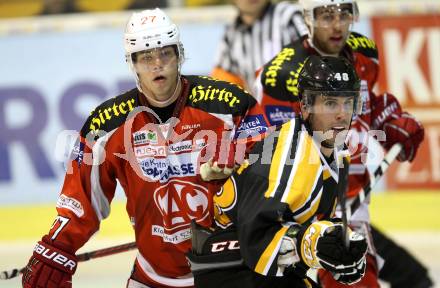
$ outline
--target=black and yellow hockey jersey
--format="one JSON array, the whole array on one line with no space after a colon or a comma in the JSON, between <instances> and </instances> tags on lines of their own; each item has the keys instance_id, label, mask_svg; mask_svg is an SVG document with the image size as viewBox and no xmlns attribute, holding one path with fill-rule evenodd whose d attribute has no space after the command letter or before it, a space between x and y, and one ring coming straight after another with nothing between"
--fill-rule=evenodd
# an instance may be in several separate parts
<instances>
[{"instance_id":1,"label":"black and yellow hockey jersey","mask_svg":"<svg viewBox=\"0 0 440 288\"><path fill-rule=\"evenodd\" d=\"M215 216L217 225L227 229L237 229L241 252L244 262L252 269L258 273L271 276L280 275L277 265L277 257L282 239L290 225L297 223L305 225L316 220L332 217L336 204L338 192L338 171L345 171L349 169L338 169L341 163L348 163L348 151L344 149L339 151L335 149L332 163L324 157L301 118L297 117L279 127L262 141L258 142L253 149L250 156L251 162L258 158L255 163L241 166L225 184L214 198ZM347 160L342 159L347 156Z\"/></svg>"}]
</instances>

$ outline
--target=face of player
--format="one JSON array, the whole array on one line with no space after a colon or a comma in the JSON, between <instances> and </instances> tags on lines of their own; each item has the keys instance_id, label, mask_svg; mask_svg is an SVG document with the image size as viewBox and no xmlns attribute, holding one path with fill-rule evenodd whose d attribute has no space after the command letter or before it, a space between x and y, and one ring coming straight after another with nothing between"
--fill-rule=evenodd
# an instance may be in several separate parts
<instances>
[{"instance_id":1,"label":"face of player","mask_svg":"<svg viewBox=\"0 0 440 288\"><path fill-rule=\"evenodd\" d=\"M161 101L165 101L171 98L176 88L178 76L178 57L174 46L165 46L165 47L146 50L138 52L135 55L134 65L139 78L142 90L150 97L152 97L156 100Z\"/></svg>"},{"instance_id":2,"label":"face of player","mask_svg":"<svg viewBox=\"0 0 440 288\"><path fill-rule=\"evenodd\" d=\"M261 13L269 1L270 0L234 0L234 3L237 7L242 15L245 15L254 17L258 17Z\"/></svg>"},{"instance_id":3,"label":"face of player","mask_svg":"<svg viewBox=\"0 0 440 288\"><path fill-rule=\"evenodd\" d=\"M351 4L344 4L342 5L335 5L323 7L319 7L314 10L313 42L316 47L325 53L332 55L338 55L344 46L350 31L350 27L354 20L352 9L353 9Z\"/></svg>"},{"instance_id":4,"label":"face of player","mask_svg":"<svg viewBox=\"0 0 440 288\"><path fill-rule=\"evenodd\" d=\"M354 97L340 97L319 95L315 97L313 106L302 111L303 117L308 120L315 137L324 147L333 147L335 144L339 146L344 143L350 126L354 105Z\"/></svg>"}]
</instances>

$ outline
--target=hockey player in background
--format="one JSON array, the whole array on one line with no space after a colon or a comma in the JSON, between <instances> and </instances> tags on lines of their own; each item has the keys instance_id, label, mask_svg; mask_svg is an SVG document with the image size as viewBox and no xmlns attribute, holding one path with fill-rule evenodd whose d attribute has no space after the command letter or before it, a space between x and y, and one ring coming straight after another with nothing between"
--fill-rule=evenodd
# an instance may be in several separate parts
<instances>
[{"instance_id":1,"label":"hockey player in background","mask_svg":"<svg viewBox=\"0 0 440 288\"><path fill-rule=\"evenodd\" d=\"M219 45L215 62L215 66L211 73L212 77L238 84L251 92L255 81L255 71L267 62L287 44L307 33L307 29L303 20L300 5L284 1L277 3L273 3L269 0L234 0L233 2L238 11L238 15L233 22L226 27L223 37Z\"/></svg>"},{"instance_id":2,"label":"hockey player in background","mask_svg":"<svg viewBox=\"0 0 440 288\"><path fill-rule=\"evenodd\" d=\"M264 66L256 81L255 95L262 106L271 125L284 123L299 113L299 96L296 84L298 80L298 73L308 55L339 55L347 58L353 63L361 80L361 92L363 99L363 109L361 115L353 117L352 132L350 140L350 150L352 154L350 170L348 198L354 199L370 177L365 165L369 131L374 130L386 132L381 134L377 132L373 136L379 136L380 144L387 150L396 143L403 144L403 149L398 157L398 161L412 161L424 136L424 130L421 124L411 115L403 111L397 99L391 94L387 93L377 96L372 91L377 79L379 68L378 53L374 42L363 35L350 31L350 26L358 17L358 10L355 0L300 0L309 32L307 36L286 46L270 61ZM390 257L390 263L385 264L389 271L386 280L392 281L398 287L430 287L431 283L425 268L401 248L388 239L380 236L379 247L387 247L380 251ZM370 232L368 206L369 199L366 200L350 220L351 227L368 238L369 254L367 258L367 274L360 283L354 285L354 287L378 287L378 266L376 262L376 253ZM331 273L321 272L320 277L324 287L341 287L333 279ZM405 261L406 265L395 265L395 261ZM401 270L393 269L401 266Z\"/></svg>"},{"instance_id":3,"label":"hockey player in background","mask_svg":"<svg viewBox=\"0 0 440 288\"><path fill-rule=\"evenodd\" d=\"M79 139L73 151L70 165L56 206L58 214L49 232L36 246L22 278L22 287L72 287L72 276L77 268L76 251L88 241L99 229L100 221L108 217L117 182L121 185L127 198L126 209L135 233L138 252L127 287L193 287L193 278L184 254L191 246L190 221L194 221L203 226L210 226L213 218L212 196L211 189L217 191L223 182L203 182L199 176L200 163L208 161L207 172L210 179L225 178L233 171L223 164L218 148L236 135L246 135L248 128L263 133L267 127L261 110L253 97L236 85L202 76L186 76L179 74L184 56L178 28L160 8L132 14L124 33L126 60L136 79L137 87L129 91L104 102L93 111L81 130Z\"/></svg>"},{"instance_id":4,"label":"hockey player in background","mask_svg":"<svg viewBox=\"0 0 440 288\"><path fill-rule=\"evenodd\" d=\"M196 287L233 288L246 288L311 287L311 281L305 274L309 268L324 268L338 281L350 284L358 282L365 273L367 242L363 236L346 228L339 219L333 218L337 201L341 195L345 197L349 163L349 154L345 141L354 114L361 111L360 81L351 63L343 57L324 57L313 55L306 60L298 78L299 106L302 112L255 145L249 157L258 156L258 160L250 165L243 165L230 177L214 199L216 226L209 230L193 224L192 253L187 254L194 274Z\"/></svg>"}]
</instances>

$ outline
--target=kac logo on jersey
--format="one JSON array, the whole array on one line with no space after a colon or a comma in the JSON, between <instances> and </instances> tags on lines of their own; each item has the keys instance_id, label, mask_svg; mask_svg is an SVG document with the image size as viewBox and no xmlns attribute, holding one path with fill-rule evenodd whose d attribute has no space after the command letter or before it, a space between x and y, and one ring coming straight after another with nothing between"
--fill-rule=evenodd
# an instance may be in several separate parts
<instances>
[{"instance_id":1,"label":"kac logo on jersey","mask_svg":"<svg viewBox=\"0 0 440 288\"><path fill-rule=\"evenodd\" d=\"M238 138L244 138L248 136L255 136L261 134L262 134L267 131L268 127L263 115L259 114L260 115L254 115L246 116L244 120L241 123L237 131Z\"/></svg>"},{"instance_id":2,"label":"kac logo on jersey","mask_svg":"<svg viewBox=\"0 0 440 288\"><path fill-rule=\"evenodd\" d=\"M209 196L208 191L205 187L186 181L172 179L172 180L156 189L154 192L154 200L156 205L163 217L164 230L169 231L177 229L187 228L193 219L199 223L209 216Z\"/></svg>"},{"instance_id":3,"label":"kac logo on jersey","mask_svg":"<svg viewBox=\"0 0 440 288\"><path fill-rule=\"evenodd\" d=\"M268 118L269 122L271 126L277 126L287 122L291 119L295 117L295 113L291 107L283 106L268 105L265 109L266 114Z\"/></svg>"}]
</instances>

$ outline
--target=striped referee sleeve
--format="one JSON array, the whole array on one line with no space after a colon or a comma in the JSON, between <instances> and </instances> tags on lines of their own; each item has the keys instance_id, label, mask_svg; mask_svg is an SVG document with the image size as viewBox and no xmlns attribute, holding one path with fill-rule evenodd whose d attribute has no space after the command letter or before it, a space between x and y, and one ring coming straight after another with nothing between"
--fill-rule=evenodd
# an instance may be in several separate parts
<instances>
[{"instance_id":1,"label":"striped referee sleeve","mask_svg":"<svg viewBox=\"0 0 440 288\"><path fill-rule=\"evenodd\" d=\"M222 77L222 73L216 73L222 69L226 75L234 74L244 82L246 88L251 90L255 81L255 74L256 70L272 59L283 47L307 33L307 29L302 16L301 9L299 5L286 2L280 2L276 4L270 4L266 9L263 15L251 26L247 26L238 19L226 27L225 33L219 46L215 63L215 70L218 70L212 76L218 78Z\"/></svg>"}]
</instances>

